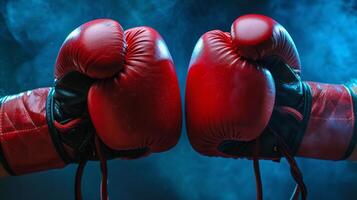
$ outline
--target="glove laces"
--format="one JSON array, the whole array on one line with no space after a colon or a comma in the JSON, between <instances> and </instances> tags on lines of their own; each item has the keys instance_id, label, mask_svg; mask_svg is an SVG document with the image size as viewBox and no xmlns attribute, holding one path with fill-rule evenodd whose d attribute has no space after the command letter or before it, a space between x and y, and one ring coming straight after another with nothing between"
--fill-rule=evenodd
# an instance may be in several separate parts
<instances>
[{"instance_id":1,"label":"glove laces","mask_svg":"<svg viewBox=\"0 0 357 200\"><path fill-rule=\"evenodd\" d=\"M109 200L107 189L108 185L108 173L106 160L104 157L101 146L98 136L95 136L95 146L98 158L99 158L101 171L102 177L100 190L101 200ZM88 160L89 159L84 159L79 162L79 164L76 172L75 181L75 199L78 200L82 200L83 198L81 188L81 182L84 170L85 167Z\"/></svg>"},{"instance_id":2,"label":"glove laces","mask_svg":"<svg viewBox=\"0 0 357 200\"><path fill-rule=\"evenodd\" d=\"M272 129L271 128L272 133L277 137L278 141L278 149L288 161L290 168L290 172L296 183L295 189L294 190L290 198L290 200L297 200L299 199L299 195L301 194L301 198L302 200L306 200L307 196L307 191L305 183L304 183L302 174L297 163L295 159L292 155L288 147L283 138ZM263 193L261 176L260 169L259 160L257 156L255 155L253 159L253 164L256 182L257 200L263 200ZM256 144L257 148L260 146Z\"/></svg>"}]
</instances>

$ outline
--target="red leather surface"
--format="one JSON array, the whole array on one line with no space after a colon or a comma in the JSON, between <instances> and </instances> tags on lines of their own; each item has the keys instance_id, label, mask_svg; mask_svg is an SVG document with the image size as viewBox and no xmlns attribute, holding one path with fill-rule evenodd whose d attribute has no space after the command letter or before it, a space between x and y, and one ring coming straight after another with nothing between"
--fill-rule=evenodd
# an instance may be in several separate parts
<instances>
[{"instance_id":1,"label":"red leather surface","mask_svg":"<svg viewBox=\"0 0 357 200\"><path fill-rule=\"evenodd\" d=\"M283 59L284 63L285 63L292 67L296 72L300 74L300 70L301 66L299 57L298 52L292 39L287 31L282 26L272 19L268 17L262 15L252 14L248 14L250 15L245 15L236 19L232 25L231 29L232 39L234 44L236 44L237 52L242 56L250 59L257 60L263 59L272 56L278 56Z\"/></svg>"},{"instance_id":2,"label":"red leather surface","mask_svg":"<svg viewBox=\"0 0 357 200\"><path fill-rule=\"evenodd\" d=\"M77 71L87 75L93 78L106 78L112 76L123 69L124 41L124 33L122 28L118 22L108 19L97 19L84 24L73 31L65 40L59 52L56 63L55 72L55 78L59 79L71 71Z\"/></svg>"},{"instance_id":3,"label":"red leather surface","mask_svg":"<svg viewBox=\"0 0 357 200\"><path fill-rule=\"evenodd\" d=\"M125 64L122 71L112 78L95 82L89 91L88 104L91 118L98 134L105 144L113 149L120 150L127 150L148 147L151 152L158 152L167 150L176 144L179 138L181 129L181 108L179 87L178 82L171 57L166 45L160 35L153 29L146 27L138 27L125 31L126 50L125 59ZM122 68L118 63L117 68Z\"/></svg>"},{"instance_id":4,"label":"red leather surface","mask_svg":"<svg viewBox=\"0 0 357 200\"><path fill-rule=\"evenodd\" d=\"M233 140L248 141L256 138L260 135L267 124L271 115L275 97L275 88L271 75L266 69L258 67L238 55L232 42L231 34L216 30L205 33L198 41L192 54L190 66L188 74L186 90L186 115L188 136L192 145L195 150L205 155L214 156L226 156L221 153L217 149L220 143L226 140Z\"/></svg>"},{"instance_id":5,"label":"red leather surface","mask_svg":"<svg viewBox=\"0 0 357 200\"><path fill-rule=\"evenodd\" d=\"M308 82L308 84L311 88L312 96L312 107L311 114L307 129L297 154L299 156L322 159L335 160L341 159L346 151L352 137L355 117L353 113L353 107L351 95L345 86L341 85L325 84L320 83Z\"/></svg>"},{"instance_id":6,"label":"red leather surface","mask_svg":"<svg viewBox=\"0 0 357 200\"><path fill-rule=\"evenodd\" d=\"M6 101L1 105L0 112L0 143L5 157L9 165L15 174L22 174L54 168L60 168L65 166L65 165L57 153L50 137L46 119L46 110L45 106L49 88L42 88L7 97Z\"/></svg>"}]
</instances>

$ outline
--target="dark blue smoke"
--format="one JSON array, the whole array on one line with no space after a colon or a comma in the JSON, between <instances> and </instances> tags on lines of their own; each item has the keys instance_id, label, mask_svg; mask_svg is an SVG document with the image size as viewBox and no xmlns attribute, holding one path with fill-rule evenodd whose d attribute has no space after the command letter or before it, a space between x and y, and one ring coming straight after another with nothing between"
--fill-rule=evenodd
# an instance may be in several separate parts
<instances>
[{"instance_id":1,"label":"dark blue smoke","mask_svg":"<svg viewBox=\"0 0 357 200\"><path fill-rule=\"evenodd\" d=\"M189 60L196 41L204 32L215 29L229 31L231 24L237 16L249 13L259 13L273 17L283 25L291 34L299 50L303 67L303 79L331 83L342 83L354 81L357 77L357 2L352 0L321 1L295 1L275 0L267 2L262 0L246 1L222 0L218 1L208 0L144 0L118 1L114 0L100 1L72 0L0 0L0 94L11 94L34 88L52 85L53 65L59 48L66 35L82 23L97 18L112 18L119 21L125 29L137 26L150 26L158 30L166 41L174 60L183 94ZM217 199L230 200L255 198L255 185L251 161L204 157L193 151L187 140L186 132L184 130L179 144L171 151L134 161L113 160L109 162L110 175L109 188L111 199L187 199L191 200L206 199ZM357 199L357 163L345 161L338 162L298 159L308 188L310 199L324 199L328 200L343 199L350 200ZM60 170L56 170L23 176L0 179L0 199L73 199L73 185L75 169L75 165ZM265 199L288 199L294 185L286 161L278 163L263 160L262 169ZM100 175L97 163L90 163L85 173L83 186L85 199L99 199L99 189Z\"/></svg>"}]
</instances>

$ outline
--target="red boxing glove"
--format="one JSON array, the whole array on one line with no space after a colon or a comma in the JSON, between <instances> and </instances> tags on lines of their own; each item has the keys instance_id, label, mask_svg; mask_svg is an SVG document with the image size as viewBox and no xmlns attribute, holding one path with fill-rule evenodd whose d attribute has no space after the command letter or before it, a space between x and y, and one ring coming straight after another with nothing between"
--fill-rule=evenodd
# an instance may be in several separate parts
<instances>
[{"instance_id":1,"label":"red boxing glove","mask_svg":"<svg viewBox=\"0 0 357 200\"><path fill-rule=\"evenodd\" d=\"M292 156L296 155L300 156L332 160L349 158L356 144L354 105L356 101L354 87L349 88L341 85L332 85L300 81L300 62L297 50L291 38L285 29L272 19L261 15L246 15L239 18L233 23L231 33L231 42L234 47L232 51L241 56L239 60L243 60L268 70L272 74L276 91L274 108L268 124L256 123L257 127L262 130L258 135L253 127L251 132L235 128L248 124L244 121L251 119L251 115L247 114L245 119L235 118L236 122L228 118L229 114L219 117L221 126L216 127L217 121L204 110L192 109L192 101L190 97L199 94L200 89L206 91L207 87L202 87L202 77L208 77L212 80L206 82L211 84L209 88L220 87L225 88L215 92L216 96L204 95L212 102L222 96L220 91L229 90L231 95L225 97L222 102L231 101L235 94L242 94L238 98L251 100L252 104L249 109L261 108L261 102L257 102L248 95L243 94L242 91L257 91L257 84L244 81L247 83L236 82L237 88L243 85L247 87L238 92L232 87L227 87L234 79L226 78L222 81L218 81L223 73L216 73L216 76L208 76L215 67L207 57L203 63L207 68L199 77L195 71L199 68L195 63L190 66L186 97L186 111L189 116L205 116L210 117L207 124L203 126L191 117L187 117L188 133L194 148L205 155L218 155L228 157L246 157L254 160L258 170L257 159L269 159L276 160L285 155L291 165L293 175L299 186L296 191L302 191L302 197L306 199L306 191L301 174ZM211 59L215 59L215 63L223 63L223 68L237 62L233 60L228 65L220 56L214 55ZM259 112L255 112L257 120L267 117L266 108ZM224 110L233 111L236 106L243 105L237 103L230 106ZM262 189L258 187L258 199L262 198L260 193ZM215 102L211 107L218 106L221 102ZM296 192L292 198L298 198L298 192ZM227 53L225 58L230 58L231 54ZM220 48L218 52L224 52L224 48ZM201 130L201 134L197 134L197 130ZM242 112L246 107L237 111ZM272 94L267 91L265 95ZM204 55L201 50L199 55ZM193 57L197 57L195 51ZM218 40L214 40L216 45Z\"/></svg>"},{"instance_id":2,"label":"red boxing glove","mask_svg":"<svg viewBox=\"0 0 357 200\"><path fill-rule=\"evenodd\" d=\"M77 183L77 199L82 198L78 189L80 177L86 160L101 160L103 173L106 173L104 160L118 157L125 158L135 158L147 155L152 152L158 152L167 150L175 145L179 139L181 126L181 109L178 83L170 54L164 42L158 33L151 28L143 27L131 29L124 33L121 27L115 20L102 19L89 22L74 30L67 38L61 48L56 62L55 73L55 84L54 88L39 89L13 96L8 96L1 99L0 122L0 138L2 153L2 163L10 174L22 174L54 168L60 168L69 163L76 162L80 163ZM102 183L102 198L106 199L106 179Z\"/></svg>"},{"instance_id":3,"label":"red boxing glove","mask_svg":"<svg viewBox=\"0 0 357 200\"><path fill-rule=\"evenodd\" d=\"M190 141L194 149L205 155L212 156L230 156L221 152L218 148L223 141L234 140L250 141L259 137L268 123L274 106L275 92L274 83L270 73L267 69L260 67L255 63L243 57L236 51L237 47L234 42L234 35L217 30L205 33L199 40L194 49L189 68L186 92L186 102L187 130Z\"/></svg>"},{"instance_id":4,"label":"red boxing glove","mask_svg":"<svg viewBox=\"0 0 357 200\"><path fill-rule=\"evenodd\" d=\"M237 50L241 55L258 63L269 70L273 76L276 89L276 101L273 114L269 123L269 129L279 134L286 142L290 151L294 155L321 159L334 160L347 159L351 154L355 145L355 116L353 107L355 99L355 87L351 87L340 85L326 84L310 82L302 82L300 79L300 63L298 54L294 43L284 28L272 19L261 15L247 15L237 19L234 23L232 27L236 39L234 41L237 45ZM269 148L267 144L263 149L268 152L263 158L279 158L279 152L274 151L274 145ZM263 146L265 140L261 140ZM267 129L265 135L269 134Z\"/></svg>"}]
</instances>

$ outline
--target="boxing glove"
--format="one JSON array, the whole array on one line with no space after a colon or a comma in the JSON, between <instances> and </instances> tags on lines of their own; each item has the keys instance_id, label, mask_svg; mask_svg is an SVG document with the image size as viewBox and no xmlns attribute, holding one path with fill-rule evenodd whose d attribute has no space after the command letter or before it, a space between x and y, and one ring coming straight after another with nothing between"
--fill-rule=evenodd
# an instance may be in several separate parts
<instances>
[{"instance_id":1,"label":"boxing glove","mask_svg":"<svg viewBox=\"0 0 357 200\"><path fill-rule=\"evenodd\" d=\"M63 44L58 55L55 66L55 85L51 88L42 88L11 96L1 98L0 117L0 136L2 164L10 174L21 174L55 168L60 168L69 163L76 162L81 163L77 175L80 178L86 160L102 160L102 171L106 174L105 160L119 157L127 159L135 158L147 155L152 152L158 152L167 150L176 144L180 135L181 121L181 109L178 83L170 54L161 36L153 29L146 27L141 27L124 31L118 22L107 19L99 19L87 23L74 30L67 38ZM76 191L77 200L81 198L80 191ZM102 190L106 189L106 179L102 184ZM103 200L107 196L102 194ZM76 186L80 184L77 179Z\"/></svg>"},{"instance_id":2,"label":"boxing glove","mask_svg":"<svg viewBox=\"0 0 357 200\"><path fill-rule=\"evenodd\" d=\"M355 146L356 139L354 106L355 104L355 94L356 88L351 85L343 86L345 85L326 84L313 82L302 82L300 76L300 64L298 53L294 43L286 30L273 19L259 15L247 15L237 19L233 24L232 29L237 47L237 51L244 57L257 63L271 72L275 83L276 93L276 99L273 113L266 129L257 141L252 141L256 145L251 145L242 141L242 145L248 147L243 150L238 143L231 141L221 145L221 150L230 154L253 156L254 148L260 152L255 152L258 157L263 158L272 159L281 157L282 155L278 148L279 142L276 133L286 143L292 155L319 159L336 160L346 159L351 156ZM251 36L253 31L256 36Z\"/></svg>"},{"instance_id":3,"label":"boxing glove","mask_svg":"<svg viewBox=\"0 0 357 200\"><path fill-rule=\"evenodd\" d=\"M206 139L200 140L190 140L194 147L210 146L215 155L222 154L227 157L244 158L254 159L255 169L257 173L258 189L258 199L262 199L259 169L256 159L266 159L279 160L283 155L287 158L291 166L292 174L299 186L292 197L296 200L299 191L301 191L303 199L306 198L306 190L301 173L293 157L293 155L332 160L348 158L353 151L356 139L354 106L355 102L355 87L348 87L341 85L335 85L310 82L301 82L300 77L300 60L295 46L290 36L284 28L272 19L261 15L247 15L237 19L233 24L231 31L231 42L234 47L235 52L245 59L259 67L268 69L274 80L274 87L276 91L274 107L268 123L265 127L258 125L263 131L258 134L246 132L238 132L233 129L221 129L221 135L226 137L216 137L216 141L212 143L207 139L213 139L212 135L219 133L209 126L206 133ZM244 133L250 136L242 135L243 138L255 136L249 141L235 137L227 139L227 135L231 136ZM189 137L196 138L195 131L188 131ZM250 84L250 90L256 90L256 84ZM222 120L222 123L233 124L227 120ZM259 118L266 116L263 111ZM239 98L247 98L243 95ZM185 112L191 112L190 108Z\"/></svg>"},{"instance_id":4,"label":"boxing glove","mask_svg":"<svg viewBox=\"0 0 357 200\"><path fill-rule=\"evenodd\" d=\"M193 148L204 155L230 157L230 156L219 149L220 145L225 141L235 140L244 141L251 141L260 136L268 123L273 110L275 97L275 90L274 81L269 70L258 65L250 60L243 57L236 51L237 47L234 42L233 34L228 33L217 30L213 30L206 33L199 39L193 51L188 72L185 102L186 100L186 119L188 136Z\"/></svg>"},{"instance_id":5,"label":"boxing glove","mask_svg":"<svg viewBox=\"0 0 357 200\"><path fill-rule=\"evenodd\" d=\"M336 160L351 158L355 155L356 133L356 116L355 111L356 99L355 95L356 87L352 85L339 85L310 82L302 82L300 78L300 69L293 63L299 63L299 58L294 43L287 32L276 22L268 17L256 15L249 15L237 19L233 25L238 50L242 56L252 60L269 69L274 79L276 88L276 100L273 113L267 128L259 138L252 142L236 141L229 141L221 146L221 150L230 155L264 159L278 159L282 156L286 157L291 167L291 172L298 185L292 198L297 199L300 190L303 199L306 199L307 193L302 177L293 156L299 156L319 159ZM256 35L252 37L251 33L255 31ZM260 27L256 29L251 27Z\"/></svg>"},{"instance_id":6,"label":"boxing glove","mask_svg":"<svg viewBox=\"0 0 357 200\"><path fill-rule=\"evenodd\" d=\"M201 154L209 156L234 157L240 157L225 151L226 150L225 143L232 141L243 141L248 142L253 141L261 135L268 123L274 108L275 96L275 88L274 81L268 69L260 66L255 62L240 55L237 49L234 32L228 33L217 30L213 30L206 33L199 39L193 51L188 72L186 88L185 104L187 131L188 137L193 148ZM261 186L258 186L257 199L262 199ZM252 31L250 34L256 34ZM261 185L260 181L256 182ZM230 143L228 147L232 146Z\"/></svg>"}]
</instances>

